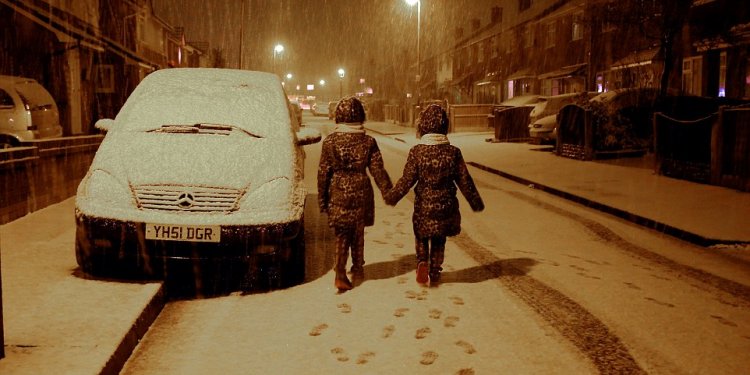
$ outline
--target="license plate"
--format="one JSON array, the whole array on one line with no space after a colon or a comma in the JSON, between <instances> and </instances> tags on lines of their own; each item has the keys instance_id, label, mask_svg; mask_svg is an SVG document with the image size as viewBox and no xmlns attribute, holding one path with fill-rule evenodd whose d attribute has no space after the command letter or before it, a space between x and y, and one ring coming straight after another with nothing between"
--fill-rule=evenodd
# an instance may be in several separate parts
<instances>
[{"instance_id":1,"label":"license plate","mask_svg":"<svg viewBox=\"0 0 750 375\"><path fill-rule=\"evenodd\" d=\"M220 242L221 226L208 226L180 225L160 224L146 223L145 234L145 238L149 240L163 240L178 241L201 242Z\"/></svg>"}]
</instances>

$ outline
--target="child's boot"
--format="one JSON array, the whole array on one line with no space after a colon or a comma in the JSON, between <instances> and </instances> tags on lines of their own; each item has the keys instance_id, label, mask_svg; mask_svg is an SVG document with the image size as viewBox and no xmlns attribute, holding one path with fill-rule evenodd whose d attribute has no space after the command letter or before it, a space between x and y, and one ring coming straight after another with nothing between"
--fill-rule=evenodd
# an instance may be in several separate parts
<instances>
[{"instance_id":1,"label":"child's boot","mask_svg":"<svg viewBox=\"0 0 750 375\"><path fill-rule=\"evenodd\" d=\"M429 277L431 285L435 285L439 283L441 278L442 265L444 260L445 242L445 238L438 237L432 239L432 245L430 249L430 266Z\"/></svg>"},{"instance_id":2,"label":"child's boot","mask_svg":"<svg viewBox=\"0 0 750 375\"><path fill-rule=\"evenodd\" d=\"M353 287L351 283L346 274L346 266L348 258L348 244L343 241L337 241L336 257L335 262L334 268L335 274L335 280L334 284L336 288L340 291L346 291L352 289Z\"/></svg>"}]
</instances>

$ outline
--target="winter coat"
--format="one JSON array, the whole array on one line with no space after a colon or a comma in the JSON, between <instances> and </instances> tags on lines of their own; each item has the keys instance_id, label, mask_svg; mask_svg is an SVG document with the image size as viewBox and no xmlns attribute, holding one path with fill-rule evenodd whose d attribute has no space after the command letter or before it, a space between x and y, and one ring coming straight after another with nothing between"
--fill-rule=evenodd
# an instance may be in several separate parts
<instances>
[{"instance_id":1,"label":"winter coat","mask_svg":"<svg viewBox=\"0 0 750 375\"><path fill-rule=\"evenodd\" d=\"M357 132L333 132L323 140L318 175L318 200L320 211L328 213L328 222L330 227L354 227L358 225L370 226L374 225L374 198L372 185L367 172L368 168L382 194L386 192L392 187L391 179L384 167L382 156L375 139L361 131ZM342 128L347 125L337 125Z\"/></svg>"},{"instance_id":2,"label":"winter coat","mask_svg":"<svg viewBox=\"0 0 750 375\"><path fill-rule=\"evenodd\" d=\"M409 153L403 174L396 184L385 196L386 203L393 205L406 195L416 183L413 218L413 228L416 238L425 238L439 236L453 236L460 233L461 218L457 196L458 187L474 211L480 211L484 209L484 204L463 159L460 149L447 143L441 144L418 144L412 147Z\"/></svg>"}]
</instances>

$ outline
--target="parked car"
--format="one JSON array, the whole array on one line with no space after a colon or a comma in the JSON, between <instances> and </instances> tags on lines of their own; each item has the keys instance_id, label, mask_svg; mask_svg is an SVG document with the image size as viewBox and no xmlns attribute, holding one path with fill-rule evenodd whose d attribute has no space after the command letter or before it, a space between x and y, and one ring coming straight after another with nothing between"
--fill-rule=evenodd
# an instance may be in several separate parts
<instances>
[{"instance_id":1,"label":"parked car","mask_svg":"<svg viewBox=\"0 0 750 375\"><path fill-rule=\"evenodd\" d=\"M291 101L289 102L290 106L290 109L293 113L297 121L301 126L302 122L302 109L297 101Z\"/></svg>"},{"instance_id":2,"label":"parked car","mask_svg":"<svg viewBox=\"0 0 750 375\"><path fill-rule=\"evenodd\" d=\"M321 117L326 116L330 117L329 114L329 109L328 104L327 104L316 103L312 105L311 110L312 114L315 116Z\"/></svg>"},{"instance_id":3,"label":"parked car","mask_svg":"<svg viewBox=\"0 0 750 375\"><path fill-rule=\"evenodd\" d=\"M304 231L303 216L306 193L303 179L304 152L301 146L318 142L322 135L316 130L299 126L278 78L274 74L241 70L201 68L177 68L157 71L149 75L137 86L114 119L101 119L95 125L107 133L87 173L79 185L75 201L76 237L75 249L77 261L83 271L94 276L136 278L169 278L187 275L196 284L174 287L181 293L215 294L255 285L274 287L299 283L304 277Z\"/></svg>"},{"instance_id":4,"label":"parked car","mask_svg":"<svg viewBox=\"0 0 750 375\"><path fill-rule=\"evenodd\" d=\"M534 143L544 143L556 140L556 115L563 106L576 103L584 104L599 93L593 92L585 92L583 93L572 93L550 96L543 96L539 98L539 102L537 102L529 115L530 122L528 126L529 130L529 135Z\"/></svg>"},{"instance_id":5,"label":"parked car","mask_svg":"<svg viewBox=\"0 0 750 375\"><path fill-rule=\"evenodd\" d=\"M58 108L53 98L47 90L35 80L30 78L11 76L0 76L0 148L4 148L17 146L20 142L38 139L59 137L63 135L60 123Z\"/></svg>"},{"instance_id":6,"label":"parked car","mask_svg":"<svg viewBox=\"0 0 750 375\"><path fill-rule=\"evenodd\" d=\"M331 101L329 102L328 103L328 116L329 120L334 120L335 118L335 112L338 102L339 101Z\"/></svg>"},{"instance_id":7,"label":"parked car","mask_svg":"<svg viewBox=\"0 0 750 375\"><path fill-rule=\"evenodd\" d=\"M522 95L518 96L515 96L500 103L496 107L504 108L511 107L528 106L532 106L540 101L540 95Z\"/></svg>"}]
</instances>

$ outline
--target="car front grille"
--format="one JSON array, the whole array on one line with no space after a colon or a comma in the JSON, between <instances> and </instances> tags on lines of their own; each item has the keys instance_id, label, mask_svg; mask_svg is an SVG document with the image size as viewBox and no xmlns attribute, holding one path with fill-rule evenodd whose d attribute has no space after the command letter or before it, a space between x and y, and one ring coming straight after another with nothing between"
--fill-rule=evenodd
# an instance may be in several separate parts
<instances>
[{"instance_id":1,"label":"car front grille","mask_svg":"<svg viewBox=\"0 0 750 375\"><path fill-rule=\"evenodd\" d=\"M138 207L143 209L167 211L178 211L212 213L228 212L236 209L238 201L242 191L235 189L215 188L196 186L174 186L152 185L141 185L134 188L136 196Z\"/></svg>"}]
</instances>

